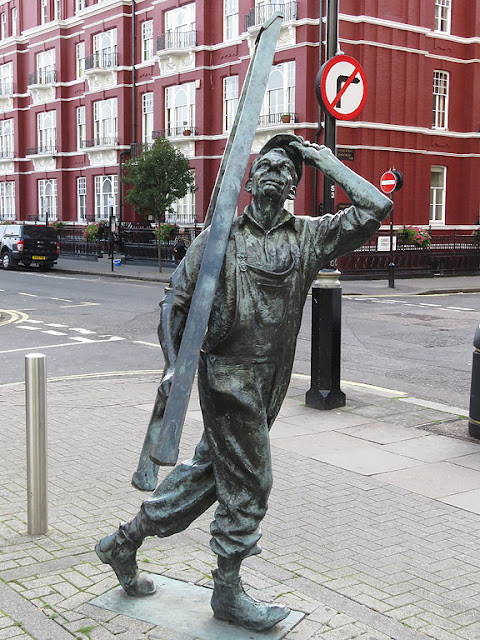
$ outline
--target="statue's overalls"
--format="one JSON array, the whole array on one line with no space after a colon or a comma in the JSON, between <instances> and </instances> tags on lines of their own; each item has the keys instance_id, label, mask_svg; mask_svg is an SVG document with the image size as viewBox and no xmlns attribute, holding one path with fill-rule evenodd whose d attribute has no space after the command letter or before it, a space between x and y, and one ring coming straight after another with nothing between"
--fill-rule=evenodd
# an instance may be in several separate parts
<instances>
[{"instance_id":1,"label":"statue's overalls","mask_svg":"<svg viewBox=\"0 0 480 640\"><path fill-rule=\"evenodd\" d=\"M247 230L235 234L234 241L235 253L236 301L233 321L227 333L202 353L199 368L199 389L205 432L192 459L177 466L159 485L151 498L143 502L142 511L150 523L145 532L151 535L167 536L184 529L217 499L219 503L211 527L212 538L211 547L217 555L240 559L260 552L258 541L260 537L259 524L265 514L272 483L271 455L268 433L279 411L288 387L303 306L303 287L299 246L295 230L291 226L283 231L289 250L283 252L276 264L254 265L246 243Z\"/></svg>"}]
</instances>

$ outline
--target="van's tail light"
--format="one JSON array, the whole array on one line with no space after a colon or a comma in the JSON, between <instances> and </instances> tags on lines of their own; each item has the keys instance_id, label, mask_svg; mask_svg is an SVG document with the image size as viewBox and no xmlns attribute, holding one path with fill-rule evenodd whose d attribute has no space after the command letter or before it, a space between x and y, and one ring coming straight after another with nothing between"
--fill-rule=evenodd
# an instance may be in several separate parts
<instances>
[{"instance_id":1,"label":"van's tail light","mask_svg":"<svg viewBox=\"0 0 480 640\"><path fill-rule=\"evenodd\" d=\"M57 256L59 256L60 250L60 244L58 241L56 244L56 248Z\"/></svg>"},{"instance_id":2,"label":"van's tail light","mask_svg":"<svg viewBox=\"0 0 480 640\"><path fill-rule=\"evenodd\" d=\"M17 243L17 249L19 252L23 252L24 248L24 241L22 240L18 240Z\"/></svg>"}]
</instances>

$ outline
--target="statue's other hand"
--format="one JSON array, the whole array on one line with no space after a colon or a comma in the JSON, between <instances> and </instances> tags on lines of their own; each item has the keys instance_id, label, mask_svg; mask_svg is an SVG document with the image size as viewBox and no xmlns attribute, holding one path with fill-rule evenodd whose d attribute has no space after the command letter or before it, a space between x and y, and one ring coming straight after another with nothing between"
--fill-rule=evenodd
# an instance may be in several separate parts
<instances>
[{"instance_id":1,"label":"statue's other hand","mask_svg":"<svg viewBox=\"0 0 480 640\"><path fill-rule=\"evenodd\" d=\"M306 165L314 166L322 171L323 165L331 159L331 153L330 149L324 146L304 140L303 142L291 142L290 145L296 148L301 154Z\"/></svg>"}]
</instances>

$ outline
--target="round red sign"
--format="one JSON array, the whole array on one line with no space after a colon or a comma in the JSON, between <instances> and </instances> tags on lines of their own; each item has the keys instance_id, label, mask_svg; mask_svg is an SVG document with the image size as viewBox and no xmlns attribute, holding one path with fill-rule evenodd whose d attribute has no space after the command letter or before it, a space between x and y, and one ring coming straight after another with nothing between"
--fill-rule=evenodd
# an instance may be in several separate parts
<instances>
[{"instance_id":1,"label":"round red sign","mask_svg":"<svg viewBox=\"0 0 480 640\"><path fill-rule=\"evenodd\" d=\"M397 185L397 178L393 172L394 171L386 171L381 177L380 182L380 186L382 191L387 194L392 193L395 189Z\"/></svg>"},{"instance_id":2,"label":"round red sign","mask_svg":"<svg viewBox=\"0 0 480 640\"><path fill-rule=\"evenodd\" d=\"M358 61L352 57L344 54L339 54L330 59L321 67L316 80L316 94L321 105L334 117L341 120L350 120L356 117L364 107L367 96L367 84L365 72Z\"/></svg>"}]
</instances>

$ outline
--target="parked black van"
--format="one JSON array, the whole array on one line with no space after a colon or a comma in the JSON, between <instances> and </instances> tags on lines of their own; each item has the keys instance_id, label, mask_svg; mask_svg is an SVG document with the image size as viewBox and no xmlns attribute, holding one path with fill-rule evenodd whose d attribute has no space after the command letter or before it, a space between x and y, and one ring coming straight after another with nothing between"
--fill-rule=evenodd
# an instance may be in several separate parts
<instances>
[{"instance_id":1,"label":"parked black van","mask_svg":"<svg viewBox=\"0 0 480 640\"><path fill-rule=\"evenodd\" d=\"M12 268L22 262L26 267L36 262L41 270L49 270L54 266L59 256L60 246L55 229L44 225L22 224L0 225L0 262L4 270Z\"/></svg>"}]
</instances>

